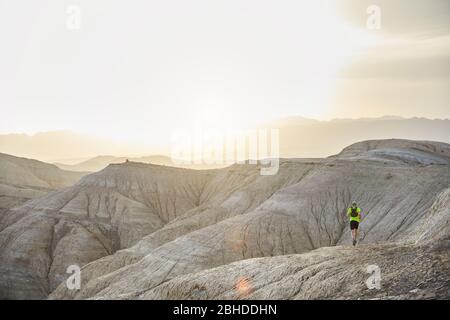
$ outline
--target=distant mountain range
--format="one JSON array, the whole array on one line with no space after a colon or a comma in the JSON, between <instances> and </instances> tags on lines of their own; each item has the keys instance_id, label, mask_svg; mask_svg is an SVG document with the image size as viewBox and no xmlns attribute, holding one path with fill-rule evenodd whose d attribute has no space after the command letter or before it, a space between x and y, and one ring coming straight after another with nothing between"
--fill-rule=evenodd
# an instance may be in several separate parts
<instances>
[{"instance_id":1,"label":"distant mountain range","mask_svg":"<svg viewBox=\"0 0 450 320\"><path fill-rule=\"evenodd\" d=\"M173 165L173 164L170 158L166 156L159 155L133 158L133 157L128 158L126 157L120 157L105 155L107 156L98 156L79 163L75 164L53 163L61 169L73 171L87 172L93 172L98 171L103 169L110 164L114 164L123 163L127 161L132 161L136 162L149 163L161 165Z\"/></svg>"},{"instance_id":2,"label":"distant mountain range","mask_svg":"<svg viewBox=\"0 0 450 320\"><path fill-rule=\"evenodd\" d=\"M136 147L108 140L68 131L52 131L37 133L33 135L23 134L6 134L0 135L0 152L11 154L16 156L36 159L48 162L55 162L60 159L66 159L81 158L88 159L98 155L107 154L114 154L118 155L125 154L134 154L138 151L143 152L142 148L136 148Z\"/></svg>"},{"instance_id":3,"label":"distant mountain range","mask_svg":"<svg viewBox=\"0 0 450 320\"><path fill-rule=\"evenodd\" d=\"M448 119L404 118L393 116L386 116L379 118L341 119L336 119L329 121L320 121L296 117L292 117L265 124L268 128L280 128L280 153L281 157L323 157L335 154L347 146L360 141L382 139L400 139L419 140L438 141L450 143L450 120Z\"/></svg>"},{"instance_id":4,"label":"distant mountain range","mask_svg":"<svg viewBox=\"0 0 450 320\"><path fill-rule=\"evenodd\" d=\"M94 172L99 171L105 168L110 164L116 164L125 163L126 161L167 166L194 169L212 169L224 167L227 165L215 165L182 163L177 161L173 161L170 157L162 155L155 155L139 157L120 157L105 155L107 156L99 156L74 164L67 164L55 162L54 164L61 169L66 170L80 172Z\"/></svg>"},{"instance_id":5,"label":"distant mountain range","mask_svg":"<svg viewBox=\"0 0 450 320\"><path fill-rule=\"evenodd\" d=\"M280 157L323 157L335 154L350 144L365 140L398 138L403 139L450 142L450 119L405 118L394 116L385 116L378 118L343 119L335 119L328 121L321 121L300 117L289 117L262 124L260 128L278 128L280 132ZM24 134L8 134L0 135L0 152L50 162L56 162L60 168L79 171L95 171L104 167L109 163L123 162L127 158L140 159L136 161L170 165L170 159L165 156L155 156L156 152L149 146L145 150L136 146L122 144L65 131L39 133L31 136ZM99 155L112 155L99 157ZM71 167L66 165L77 165Z\"/></svg>"}]
</instances>

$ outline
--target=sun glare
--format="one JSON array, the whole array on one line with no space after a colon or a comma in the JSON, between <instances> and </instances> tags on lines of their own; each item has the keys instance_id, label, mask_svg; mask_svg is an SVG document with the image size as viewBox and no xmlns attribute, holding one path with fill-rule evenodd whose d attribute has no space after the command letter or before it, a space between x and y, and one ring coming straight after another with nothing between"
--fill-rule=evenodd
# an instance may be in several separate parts
<instances>
[{"instance_id":1,"label":"sun glare","mask_svg":"<svg viewBox=\"0 0 450 320\"><path fill-rule=\"evenodd\" d=\"M298 38L293 40L298 41L296 54L297 62L297 70L301 70L296 76L297 101L290 101L286 100L288 104L294 105L295 110L287 110L292 113L306 117L320 119L329 118L329 105L336 87L337 75L339 70L352 62L352 60L366 48L377 43L378 39L375 34L371 34L368 30L351 27L337 14L337 10L328 1L326 5L320 1L307 3L304 11L299 14L299 21ZM230 105L223 101L219 101L220 97L210 96L198 101L199 104L193 122L202 126L218 128L236 128L241 129L255 124L259 121L268 121L280 117L276 104L269 110L264 110L266 117L256 112L246 114L237 109L235 105Z\"/></svg>"},{"instance_id":2,"label":"sun glare","mask_svg":"<svg viewBox=\"0 0 450 320\"><path fill-rule=\"evenodd\" d=\"M259 74L268 79L261 80L249 77L250 84L242 82L255 91L247 94L245 86L241 89L238 84L232 83L229 96L225 90L227 83L214 78L211 88L219 88L217 92L205 90L202 86L197 87L186 85L182 90L190 90L190 95L169 107L167 112L178 116L182 121L176 122L173 117L159 115L157 120L152 108L159 105L150 103L148 108L134 108L132 100L129 107L107 108L108 121L81 121L68 129L106 138L110 138L117 142L146 144L153 143L157 140L165 141L162 136L169 137L171 132L181 126L198 126L223 130L233 129L242 130L284 117L294 115L318 119L328 119L330 114L330 103L337 86L337 74L339 70L350 63L355 56L365 48L376 43L376 38L367 30L354 28L346 24L329 1L316 1L303 4L304 10L300 11L295 22L295 30L288 35L291 61L288 68L279 60L279 69L283 69L285 73L277 74L277 80L271 82L271 71L277 68L277 60L259 65ZM94 118L103 119L105 110L98 108L89 111ZM235 75L241 72L240 65L229 65ZM139 111L139 117L135 117L130 110ZM261 101L266 104L260 107L257 101ZM267 84L276 83L271 87L263 87ZM119 122L121 130L116 130Z\"/></svg>"}]
</instances>

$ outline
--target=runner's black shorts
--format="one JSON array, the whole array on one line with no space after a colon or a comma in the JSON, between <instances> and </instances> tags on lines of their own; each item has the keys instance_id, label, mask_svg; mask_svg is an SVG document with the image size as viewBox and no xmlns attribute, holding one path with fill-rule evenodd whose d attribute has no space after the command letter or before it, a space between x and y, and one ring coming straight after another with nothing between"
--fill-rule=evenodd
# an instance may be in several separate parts
<instances>
[{"instance_id":1,"label":"runner's black shorts","mask_svg":"<svg viewBox=\"0 0 450 320\"><path fill-rule=\"evenodd\" d=\"M356 229L358 229L359 223L359 222L353 220L351 221L350 222L350 228L351 230Z\"/></svg>"}]
</instances>

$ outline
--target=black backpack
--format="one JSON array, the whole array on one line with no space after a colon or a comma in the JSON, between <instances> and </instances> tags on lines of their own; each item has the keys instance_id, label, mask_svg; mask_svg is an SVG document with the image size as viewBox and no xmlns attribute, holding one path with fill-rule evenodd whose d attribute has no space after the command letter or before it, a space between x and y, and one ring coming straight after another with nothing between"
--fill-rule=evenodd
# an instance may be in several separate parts
<instances>
[{"instance_id":1,"label":"black backpack","mask_svg":"<svg viewBox=\"0 0 450 320\"><path fill-rule=\"evenodd\" d=\"M352 207L351 208L351 214L350 212L351 217L356 217L358 216L357 207L356 208Z\"/></svg>"}]
</instances>

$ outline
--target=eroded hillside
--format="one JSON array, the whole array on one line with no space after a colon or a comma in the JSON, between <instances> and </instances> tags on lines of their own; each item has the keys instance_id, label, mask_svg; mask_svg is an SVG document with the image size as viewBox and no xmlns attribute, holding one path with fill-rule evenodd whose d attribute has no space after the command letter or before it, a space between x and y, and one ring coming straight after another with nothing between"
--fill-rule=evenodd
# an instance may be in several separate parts
<instances>
[{"instance_id":1,"label":"eroded hillside","mask_svg":"<svg viewBox=\"0 0 450 320\"><path fill-rule=\"evenodd\" d=\"M450 295L450 212L450 188L439 194L419 226L415 228L412 242L402 243L364 244L356 247L346 246L325 247L303 254L258 258L245 260L195 273L177 277L149 290L129 292L126 298L155 299L448 299ZM373 276L373 267L378 268L380 277L379 288L367 286L366 282ZM100 294L98 297L111 298Z\"/></svg>"},{"instance_id":2,"label":"eroded hillside","mask_svg":"<svg viewBox=\"0 0 450 320\"><path fill-rule=\"evenodd\" d=\"M51 191L72 185L80 179L86 173L80 172L74 172L62 170L53 165L35 160L17 157L0 153L0 212L7 209L20 205L29 200L42 196Z\"/></svg>"},{"instance_id":3,"label":"eroded hillside","mask_svg":"<svg viewBox=\"0 0 450 320\"><path fill-rule=\"evenodd\" d=\"M178 297L197 298L206 297L203 288L197 295L179 288L194 285L198 276L220 284L222 280L214 277L229 272L229 277L223 277L223 288L234 287L237 274L249 279L249 273L238 271L253 269L253 274L261 273L270 280L270 273L260 263L289 276L289 272L316 265L318 272L331 272L334 258L337 265L353 260L355 249L369 260L387 251L395 242L392 253L401 245L408 247L428 219L427 213L441 191L449 187L450 175L449 167L450 145L441 143L394 140L361 142L347 148L339 155L324 159L281 159L278 175L262 177L256 165L235 165L223 169L198 171L133 163L111 165L100 172L87 176L74 186L32 201L23 206L9 211L0 222L1 296L9 298L43 298L53 291L52 298L151 298ZM366 216L362 225L361 246L356 249L344 246L349 242L348 224L345 214L347 206L355 198ZM54 291L67 275L65 271L69 264L83 265L81 290L68 290L63 283ZM334 291L321 291L320 284L310 297L338 297ZM289 261L307 259L292 269L282 270ZM207 297L234 297L219 291L212 293L206 288ZM266 283L252 281L252 286L268 287ZM308 297L300 294L274 297ZM321 264L318 255L330 263ZM411 250L423 250L414 245Z\"/></svg>"}]
</instances>

